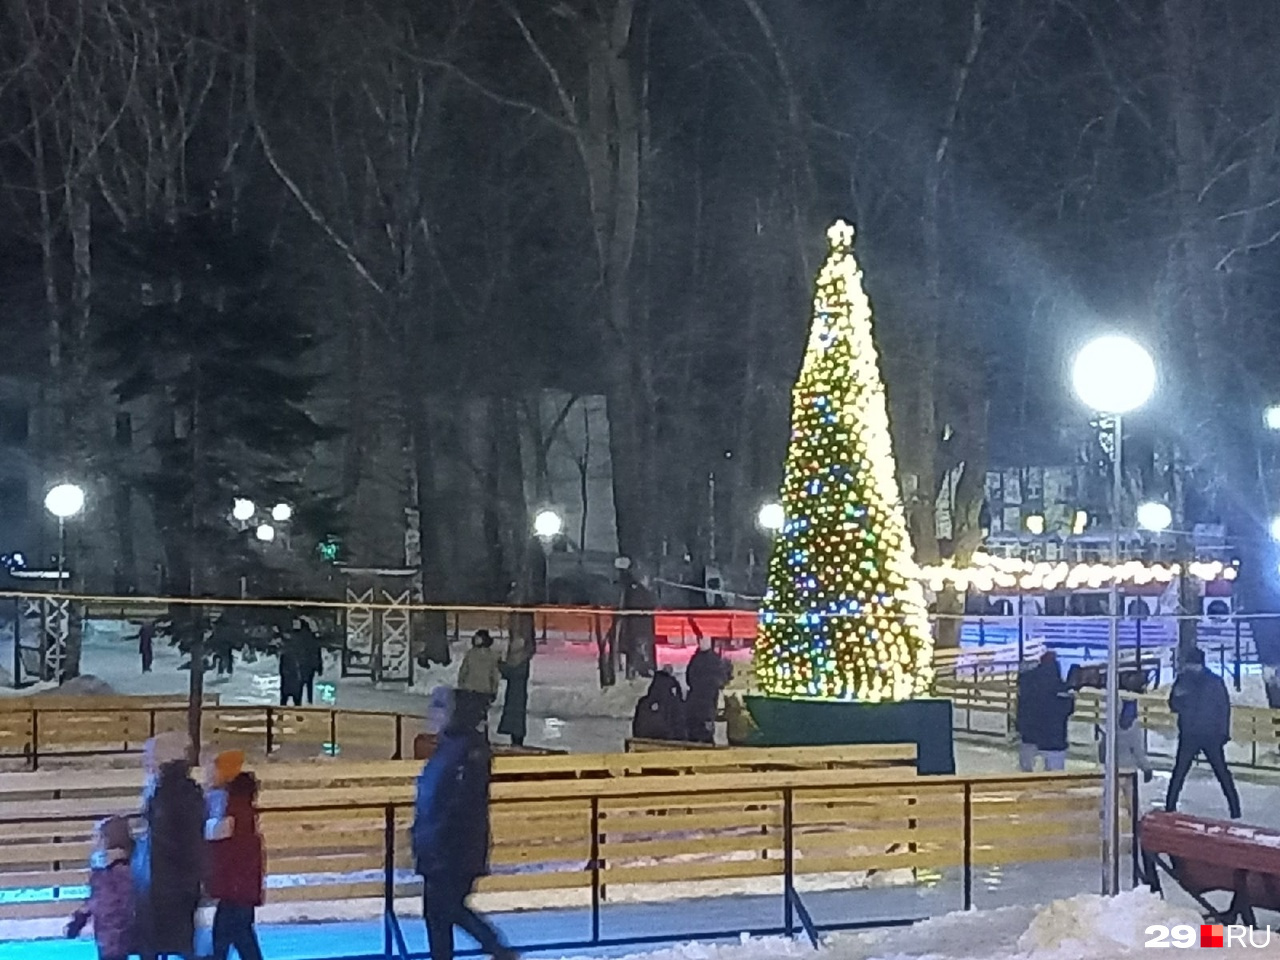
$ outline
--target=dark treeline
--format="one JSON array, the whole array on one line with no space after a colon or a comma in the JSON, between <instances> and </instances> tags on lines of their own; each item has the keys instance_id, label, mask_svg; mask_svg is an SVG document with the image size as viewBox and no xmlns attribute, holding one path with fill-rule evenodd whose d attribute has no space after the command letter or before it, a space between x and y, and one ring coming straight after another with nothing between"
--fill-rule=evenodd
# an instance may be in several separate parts
<instances>
[{"instance_id":1,"label":"dark treeline","mask_svg":"<svg viewBox=\"0 0 1280 960\"><path fill-rule=\"evenodd\" d=\"M167 565L170 589L230 589L218 576L239 570L209 543L193 558L190 524L152 521L257 488L317 508L299 539L340 532L347 560L365 566L402 564L406 510L417 512L427 596L472 600L535 595L529 516L545 495L538 390L606 398L619 550L652 571L660 554L705 563L711 538L706 479L715 472L717 551L730 570L764 547L753 521L780 478L791 383L804 345L810 280L831 218L853 219L877 315L909 521L921 560L975 547L986 464L1034 461L1073 408L1063 372L1071 350L1093 330L1119 323L1159 349L1164 393L1134 426L1164 440L1139 445L1132 484L1163 492L1172 449L1196 519L1222 519L1250 534L1267 515L1261 419L1280 361L1272 347L1280 212L1280 24L1265 5L1241 0L922 0L315 0L13 0L0 7L0 312L9 374L34 379L43 475L74 473L90 487L95 518L78 529L89 586L147 583L152 554ZM122 357L119 331L157 314L149 300L122 321L118 249L210 217L206 243L266 251L270 275L225 279L231 297L168 281L215 312L267 296L289 314L280 356L299 448L285 452L260 395L223 427L210 427L186 371L208 369L212 341L164 354L166 376L122 384ZM945 476L958 480L952 542L936 537L934 498ZM200 481L203 433L218 435L217 470ZM256 362L273 367L269 336ZM138 333L140 355L157 342Z\"/></svg>"}]
</instances>

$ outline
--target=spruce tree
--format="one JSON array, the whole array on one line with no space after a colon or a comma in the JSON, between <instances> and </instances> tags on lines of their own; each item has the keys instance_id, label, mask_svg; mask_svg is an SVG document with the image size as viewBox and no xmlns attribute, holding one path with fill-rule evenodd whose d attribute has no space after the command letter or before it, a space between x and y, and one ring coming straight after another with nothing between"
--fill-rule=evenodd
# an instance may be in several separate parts
<instances>
[{"instance_id":1,"label":"spruce tree","mask_svg":"<svg viewBox=\"0 0 1280 960\"><path fill-rule=\"evenodd\" d=\"M885 394L872 335L872 315L853 253L853 228L839 221L828 231L829 253L817 279L811 330L802 369L793 391L792 428L782 491L785 523L772 552L755 653L757 678L768 695L877 701L906 699L926 693L932 681L932 640L921 586L913 576L914 563L895 471Z\"/></svg>"}]
</instances>

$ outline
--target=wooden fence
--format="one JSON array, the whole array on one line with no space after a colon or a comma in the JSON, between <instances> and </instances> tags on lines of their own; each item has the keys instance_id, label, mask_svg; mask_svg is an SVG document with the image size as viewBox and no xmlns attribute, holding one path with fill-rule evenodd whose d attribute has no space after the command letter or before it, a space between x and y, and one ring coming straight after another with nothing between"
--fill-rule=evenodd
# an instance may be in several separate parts
<instances>
[{"instance_id":1,"label":"wooden fence","mask_svg":"<svg viewBox=\"0 0 1280 960\"><path fill-rule=\"evenodd\" d=\"M778 768L772 761L736 770L665 772L653 767L619 775L564 776L567 758L496 758L492 797L492 875L481 880L480 892L502 895L554 890L554 905L591 904L598 932L598 905L624 887L640 900L646 885L772 878L831 875L852 886L874 872L899 871L907 884L926 872L957 871L970 906L975 867L1098 858L1101 779L1094 775L1062 774L985 777L905 777L894 768ZM416 895L420 888L405 837L412 818L412 765L399 763L272 766L263 770L262 827L268 850L268 902L386 900ZM0 920L63 916L83 894L93 822L103 814L134 810L137 780L70 779L63 774L0 774ZM638 756L617 754L596 767L629 771Z\"/></svg>"},{"instance_id":2,"label":"wooden fence","mask_svg":"<svg viewBox=\"0 0 1280 960\"><path fill-rule=\"evenodd\" d=\"M953 700L953 723L966 733L1013 736L1017 702L1016 676L965 676L938 679L936 694ZM1228 759L1232 764L1267 769L1280 769L1280 710L1235 704L1232 710L1232 741L1228 749ZM1073 744L1090 747L1095 743L1094 728L1102 726L1105 716L1105 691L1088 688L1077 692L1075 710L1069 730ZM1155 752L1158 745L1149 734L1160 734L1171 740L1176 737L1177 719L1168 706L1166 691L1143 694L1123 694L1124 698L1138 701L1140 721L1148 734L1148 747ZM992 719L992 723L974 723L984 717Z\"/></svg>"}]
</instances>

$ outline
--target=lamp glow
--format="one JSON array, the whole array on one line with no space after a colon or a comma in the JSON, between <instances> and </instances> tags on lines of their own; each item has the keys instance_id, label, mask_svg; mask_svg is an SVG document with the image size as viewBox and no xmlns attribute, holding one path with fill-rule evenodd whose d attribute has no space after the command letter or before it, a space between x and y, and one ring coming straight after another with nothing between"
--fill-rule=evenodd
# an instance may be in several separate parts
<instances>
[{"instance_id":1,"label":"lamp glow","mask_svg":"<svg viewBox=\"0 0 1280 960\"><path fill-rule=\"evenodd\" d=\"M1153 501L1140 504L1137 509L1136 518L1139 526L1146 530L1154 532L1161 532L1168 529L1172 523L1172 512L1166 504Z\"/></svg>"},{"instance_id":2,"label":"lamp glow","mask_svg":"<svg viewBox=\"0 0 1280 960\"><path fill-rule=\"evenodd\" d=\"M49 513L60 520L64 520L80 513L84 506L85 496L83 489L76 484L64 483L55 486L48 491L44 503Z\"/></svg>"},{"instance_id":3,"label":"lamp glow","mask_svg":"<svg viewBox=\"0 0 1280 960\"><path fill-rule=\"evenodd\" d=\"M781 531L785 524L785 511L782 505L776 502L763 504L758 512L757 523L762 530L775 534Z\"/></svg>"},{"instance_id":4,"label":"lamp glow","mask_svg":"<svg viewBox=\"0 0 1280 960\"><path fill-rule=\"evenodd\" d=\"M293 513L292 507L286 503L278 503L272 508L271 515L273 521L280 523L285 523L292 519Z\"/></svg>"},{"instance_id":5,"label":"lamp glow","mask_svg":"<svg viewBox=\"0 0 1280 960\"><path fill-rule=\"evenodd\" d=\"M269 524L261 524L256 528L255 535L258 540L265 543L269 543L275 541L276 533L274 527Z\"/></svg>"},{"instance_id":6,"label":"lamp glow","mask_svg":"<svg viewBox=\"0 0 1280 960\"><path fill-rule=\"evenodd\" d=\"M1089 407L1100 413L1117 415L1131 412L1145 404L1155 390L1157 377L1154 361L1145 348L1126 336L1112 334L1099 337L1085 345L1076 356L1072 366L1072 383L1077 396Z\"/></svg>"},{"instance_id":7,"label":"lamp glow","mask_svg":"<svg viewBox=\"0 0 1280 960\"><path fill-rule=\"evenodd\" d=\"M251 519L254 515L256 511L256 507L252 500L244 498L236 498L233 503L232 511L232 515L234 519L241 522L245 522Z\"/></svg>"},{"instance_id":8,"label":"lamp glow","mask_svg":"<svg viewBox=\"0 0 1280 960\"><path fill-rule=\"evenodd\" d=\"M558 536L563 528L563 521L560 515L553 510L547 509L538 512L534 519L533 527L535 535L544 540L551 540Z\"/></svg>"},{"instance_id":9,"label":"lamp glow","mask_svg":"<svg viewBox=\"0 0 1280 960\"><path fill-rule=\"evenodd\" d=\"M1264 412L1264 423L1268 430L1280 431L1280 405L1271 405Z\"/></svg>"},{"instance_id":10,"label":"lamp glow","mask_svg":"<svg viewBox=\"0 0 1280 960\"><path fill-rule=\"evenodd\" d=\"M1026 517L1025 524L1027 531L1034 535L1038 536L1044 534L1045 524L1045 519L1042 515L1034 514Z\"/></svg>"}]
</instances>

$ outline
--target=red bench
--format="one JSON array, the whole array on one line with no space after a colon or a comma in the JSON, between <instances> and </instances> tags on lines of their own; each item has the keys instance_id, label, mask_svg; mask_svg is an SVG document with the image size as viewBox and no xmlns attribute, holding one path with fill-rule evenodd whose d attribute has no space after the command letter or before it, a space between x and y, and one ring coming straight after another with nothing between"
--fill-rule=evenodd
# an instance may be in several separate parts
<instances>
[{"instance_id":1,"label":"red bench","mask_svg":"<svg viewBox=\"0 0 1280 960\"><path fill-rule=\"evenodd\" d=\"M1143 817L1138 828L1147 882L1155 892L1160 892L1160 871L1169 875L1201 905L1207 918L1218 923L1230 924L1238 921L1256 927L1255 908L1280 912L1280 831L1176 813L1152 812ZM1206 894L1220 891L1232 893L1232 901L1225 911L1218 910L1204 898Z\"/></svg>"}]
</instances>

